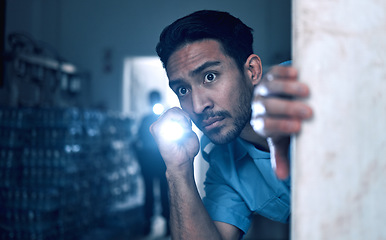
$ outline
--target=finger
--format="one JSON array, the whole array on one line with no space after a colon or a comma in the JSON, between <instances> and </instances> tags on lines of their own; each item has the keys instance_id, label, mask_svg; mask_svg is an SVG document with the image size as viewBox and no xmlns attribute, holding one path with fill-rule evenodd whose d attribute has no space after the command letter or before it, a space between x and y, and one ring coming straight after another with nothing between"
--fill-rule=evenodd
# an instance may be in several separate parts
<instances>
[{"instance_id":1,"label":"finger","mask_svg":"<svg viewBox=\"0 0 386 240\"><path fill-rule=\"evenodd\" d=\"M269 135L273 137L277 136L288 135L300 132L301 128L301 120L295 119L265 118L264 125L265 123L265 130Z\"/></svg>"},{"instance_id":2,"label":"finger","mask_svg":"<svg viewBox=\"0 0 386 240\"><path fill-rule=\"evenodd\" d=\"M169 116L168 114L168 120L175 121L179 122L184 128L191 128L192 126L191 120L188 114L180 108L178 107L174 107L170 109L169 108L170 114Z\"/></svg>"},{"instance_id":3,"label":"finger","mask_svg":"<svg viewBox=\"0 0 386 240\"><path fill-rule=\"evenodd\" d=\"M262 136L267 137L271 137L288 136L292 134L299 133L301 129L301 120L297 119L274 118L264 117L259 117L261 118L257 118L251 119L250 123L254 130L256 132Z\"/></svg>"},{"instance_id":4,"label":"finger","mask_svg":"<svg viewBox=\"0 0 386 240\"><path fill-rule=\"evenodd\" d=\"M288 161L281 156L275 156L275 161L276 167L275 172L278 178L280 179L284 179L288 178L289 174L289 165Z\"/></svg>"},{"instance_id":5,"label":"finger","mask_svg":"<svg viewBox=\"0 0 386 240\"><path fill-rule=\"evenodd\" d=\"M267 138L267 142L268 142L271 154L271 164L276 174L279 179L285 179L289 176L290 166L288 156L288 148L290 140L289 136L284 138L281 138L277 141L275 141L271 138Z\"/></svg>"},{"instance_id":6,"label":"finger","mask_svg":"<svg viewBox=\"0 0 386 240\"><path fill-rule=\"evenodd\" d=\"M176 121L183 125L185 127L191 127L191 122L190 118L187 113L180 108L176 107L175 107L168 109L166 112L159 117L157 122L170 121Z\"/></svg>"},{"instance_id":7,"label":"finger","mask_svg":"<svg viewBox=\"0 0 386 240\"><path fill-rule=\"evenodd\" d=\"M286 100L275 98L266 98L252 104L252 108L253 114L252 116L257 116L261 115L292 118L306 119L311 118L312 114L312 110L309 106L302 102L296 101Z\"/></svg>"},{"instance_id":8,"label":"finger","mask_svg":"<svg viewBox=\"0 0 386 240\"><path fill-rule=\"evenodd\" d=\"M176 107L167 110L150 128L150 131L155 138L158 143L163 146L165 145L169 146L172 144L183 144L188 137L192 130L192 124L189 117L187 115L182 109Z\"/></svg>"},{"instance_id":9,"label":"finger","mask_svg":"<svg viewBox=\"0 0 386 240\"><path fill-rule=\"evenodd\" d=\"M287 79L296 80L298 76L298 72L297 71L294 67L284 66L277 65L277 66L272 67L264 77L266 79L269 81L275 79Z\"/></svg>"},{"instance_id":10,"label":"finger","mask_svg":"<svg viewBox=\"0 0 386 240\"><path fill-rule=\"evenodd\" d=\"M303 98L309 96L310 92L310 91L307 85L303 83L297 81L283 80L277 80L273 81L262 82L256 87L255 92L255 96L271 96L275 95L291 97L298 97Z\"/></svg>"},{"instance_id":11,"label":"finger","mask_svg":"<svg viewBox=\"0 0 386 240\"><path fill-rule=\"evenodd\" d=\"M181 122L182 124L186 121L182 110L176 107L169 109L158 118L156 122L153 123L150 127L150 132L154 135L156 136L160 134L161 126L162 126L164 122L173 121Z\"/></svg>"}]
</instances>

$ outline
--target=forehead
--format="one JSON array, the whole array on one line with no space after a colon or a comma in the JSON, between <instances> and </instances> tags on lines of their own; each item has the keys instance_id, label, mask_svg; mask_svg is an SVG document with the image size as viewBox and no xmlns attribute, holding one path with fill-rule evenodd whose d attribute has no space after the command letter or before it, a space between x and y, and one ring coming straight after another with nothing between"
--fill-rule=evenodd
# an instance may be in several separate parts
<instances>
[{"instance_id":1,"label":"forehead","mask_svg":"<svg viewBox=\"0 0 386 240\"><path fill-rule=\"evenodd\" d=\"M209 39L210 40L203 40L190 43L184 45L174 52L170 57L167 63L166 68L167 76L171 79L179 78L200 66L208 61L225 61L230 59L226 56L221 45L218 41Z\"/></svg>"}]
</instances>

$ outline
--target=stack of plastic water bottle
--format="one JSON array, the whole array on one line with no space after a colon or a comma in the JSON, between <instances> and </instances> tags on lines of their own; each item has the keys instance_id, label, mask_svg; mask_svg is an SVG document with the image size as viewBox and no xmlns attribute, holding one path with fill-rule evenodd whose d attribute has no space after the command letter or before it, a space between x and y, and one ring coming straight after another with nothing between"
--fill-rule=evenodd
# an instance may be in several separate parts
<instances>
[{"instance_id":1,"label":"stack of plastic water bottle","mask_svg":"<svg viewBox=\"0 0 386 240\"><path fill-rule=\"evenodd\" d=\"M91 229L97 225L99 220L120 206L132 208L141 204L138 194L139 170L132 147L133 137L131 133L132 119L99 111L74 108L61 109L55 108L0 108L0 239L29 239L33 240L60 239L79 239Z\"/></svg>"}]
</instances>

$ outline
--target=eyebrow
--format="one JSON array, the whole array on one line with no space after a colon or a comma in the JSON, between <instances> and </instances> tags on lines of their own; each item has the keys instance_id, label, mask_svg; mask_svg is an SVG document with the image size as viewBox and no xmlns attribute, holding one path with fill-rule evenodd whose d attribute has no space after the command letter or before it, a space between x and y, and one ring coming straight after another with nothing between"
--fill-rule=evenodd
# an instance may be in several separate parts
<instances>
[{"instance_id":1,"label":"eyebrow","mask_svg":"<svg viewBox=\"0 0 386 240\"><path fill-rule=\"evenodd\" d=\"M207 61L209 62L205 62L205 63L198 67L189 74L190 76L194 76L198 74L204 70L209 67L216 66L220 65L222 63L219 61Z\"/></svg>"},{"instance_id":2,"label":"eyebrow","mask_svg":"<svg viewBox=\"0 0 386 240\"><path fill-rule=\"evenodd\" d=\"M194 76L200 73L207 68L220 65L222 63L219 61L210 61L206 62L189 73L190 76ZM179 85L183 83L184 81L181 79L174 79L176 80L169 81L169 86L172 90L173 88L173 86Z\"/></svg>"},{"instance_id":3,"label":"eyebrow","mask_svg":"<svg viewBox=\"0 0 386 240\"><path fill-rule=\"evenodd\" d=\"M179 85L182 84L183 80L181 79L175 79L177 80L169 81L169 86L173 91L173 86Z\"/></svg>"}]
</instances>

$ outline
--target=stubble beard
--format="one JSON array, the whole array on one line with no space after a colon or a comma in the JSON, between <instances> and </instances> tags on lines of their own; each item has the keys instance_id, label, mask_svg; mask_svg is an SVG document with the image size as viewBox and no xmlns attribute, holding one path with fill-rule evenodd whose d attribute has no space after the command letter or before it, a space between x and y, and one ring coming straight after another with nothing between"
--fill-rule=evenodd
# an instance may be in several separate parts
<instances>
[{"instance_id":1,"label":"stubble beard","mask_svg":"<svg viewBox=\"0 0 386 240\"><path fill-rule=\"evenodd\" d=\"M211 116L224 116L227 118L234 119L230 129L228 131L223 129L228 125L214 129L209 132L203 132L213 143L223 145L221 144L226 144L234 140L239 136L246 125L250 121L251 113L251 103L252 93L245 91L245 94L241 94L239 98L239 104L237 110L233 116L227 111L216 112L211 114Z\"/></svg>"}]
</instances>

